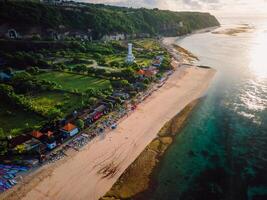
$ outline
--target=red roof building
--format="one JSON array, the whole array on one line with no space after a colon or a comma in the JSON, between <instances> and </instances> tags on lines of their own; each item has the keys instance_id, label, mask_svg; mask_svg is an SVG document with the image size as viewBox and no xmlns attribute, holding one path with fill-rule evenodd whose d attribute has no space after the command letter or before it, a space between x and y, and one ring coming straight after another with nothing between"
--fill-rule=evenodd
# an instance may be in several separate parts
<instances>
[{"instance_id":1,"label":"red roof building","mask_svg":"<svg viewBox=\"0 0 267 200\"><path fill-rule=\"evenodd\" d=\"M69 132L77 128L76 126L70 123L67 123L62 129L68 132Z\"/></svg>"},{"instance_id":2,"label":"red roof building","mask_svg":"<svg viewBox=\"0 0 267 200\"><path fill-rule=\"evenodd\" d=\"M39 131L33 131L32 134L32 136L36 138L40 138L43 134Z\"/></svg>"},{"instance_id":3,"label":"red roof building","mask_svg":"<svg viewBox=\"0 0 267 200\"><path fill-rule=\"evenodd\" d=\"M137 71L137 74L140 75L144 75L145 73L145 71L141 69Z\"/></svg>"},{"instance_id":4,"label":"red roof building","mask_svg":"<svg viewBox=\"0 0 267 200\"><path fill-rule=\"evenodd\" d=\"M61 129L65 134L66 132L69 136L73 136L76 135L79 131L79 129L74 125L70 123L68 123Z\"/></svg>"}]
</instances>

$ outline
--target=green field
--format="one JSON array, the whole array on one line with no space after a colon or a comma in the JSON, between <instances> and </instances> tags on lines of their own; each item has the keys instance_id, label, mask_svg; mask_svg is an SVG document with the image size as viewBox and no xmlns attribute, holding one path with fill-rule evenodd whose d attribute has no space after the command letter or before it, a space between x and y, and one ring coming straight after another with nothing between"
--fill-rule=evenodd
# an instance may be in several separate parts
<instances>
[{"instance_id":1,"label":"green field","mask_svg":"<svg viewBox=\"0 0 267 200\"><path fill-rule=\"evenodd\" d=\"M121 66L126 65L125 61L125 57L127 56L120 56L114 55L116 56L112 55L109 55L111 56L107 56L106 55L105 60L108 65L109 63L114 61L119 62ZM136 64L140 65L141 66L145 66L145 67L150 65L152 61L152 57L151 59L147 58L143 58L137 54L135 54L133 55L137 58L135 60Z\"/></svg>"},{"instance_id":2,"label":"green field","mask_svg":"<svg viewBox=\"0 0 267 200\"><path fill-rule=\"evenodd\" d=\"M67 115L79 108L82 107L82 98L81 96L67 93L52 91L47 91L49 92L44 92L28 97L32 102L33 107L34 105L35 110L41 110L45 113L46 113L51 109L56 108L60 110L64 115Z\"/></svg>"},{"instance_id":3,"label":"green field","mask_svg":"<svg viewBox=\"0 0 267 200\"><path fill-rule=\"evenodd\" d=\"M149 67L151 65L152 59L140 58L137 57L135 61L139 66L145 67Z\"/></svg>"},{"instance_id":4,"label":"green field","mask_svg":"<svg viewBox=\"0 0 267 200\"><path fill-rule=\"evenodd\" d=\"M140 40L135 40L133 43L134 47L142 48L146 50L161 51L162 49L160 45L159 46L159 42L154 39L138 39Z\"/></svg>"},{"instance_id":5,"label":"green field","mask_svg":"<svg viewBox=\"0 0 267 200\"><path fill-rule=\"evenodd\" d=\"M110 84L109 80L102 79L88 76L84 75L75 74L62 72L46 72L48 73L44 73L37 75L37 78L44 80L55 82L57 83L60 89L73 92L73 91L84 92L89 88L93 88L102 89L109 88Z\"/></svg>"},{"instance_id":6,"label":"green field","mask_svg":"<svg viewBox=\"0 0 267 200\"><path fill-rule=\"evenodd\" d=\"M32 128L35 126L41 125L41 124L45 119L34 113L27 112L22 110L23 109L16 109L12 107L6 103L1 101L0 108L0 128L2 128L3 129L5 134L8 135L16 135L20 134L23 130L24 129L28 128Z\"/></svg>"}]
</instances>

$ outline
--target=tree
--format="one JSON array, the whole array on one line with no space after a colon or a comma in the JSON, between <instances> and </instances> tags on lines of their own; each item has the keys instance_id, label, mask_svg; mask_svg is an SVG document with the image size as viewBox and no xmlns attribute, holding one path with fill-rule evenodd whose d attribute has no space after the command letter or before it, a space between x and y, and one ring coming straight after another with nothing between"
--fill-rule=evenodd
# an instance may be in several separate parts
<instances>
[{"instance_id":1,"label":"tree","mask_svg":"<svg viewBox=\"0 0 267 200\"><path fill-rule=\"evenodd\" d=\"M95 88L88 88L85 93L87 93L85 94L89 97L104 98L105 98L105 94L100 90Z\"/></svg>"},{"instance_id":2,"label":"tree","mask_svg":"<svg viewBox=\"0 0 267 200\"><path fill-rule=\"evenodd\" d=\"M6 136L3 129L1 127L0 129L0 139L5 137Z\"/></svg>"},{"instance_id":3,"label":"tree","mask_svg":"<svg viewBox=\"0 0 267 200\"><path fill-rule=\"evenodd\" d=\"M51 109L47 112L47 116L50 122L51 121L55 121L60 119L61 117L62 119L63 114L59 109L53 108Z\"/></svg>"},{"instance_id":4,"label":"tree","mask_svg":"<svg viewBox=\"0 0 267 200\"><path fill-rule=\"evenodd\" d=\"M96 104L97 102L97 98L93 97L91 97L87 100L86 104L87 102L87 105L91 107L91 106Z\"/></svg>"},{"instance_id":5,"label":"tree","mask_svg":"<svg viewBox=\"0 0 267 200\"><path fill-rule=\"evenodd\" d=\"M122 80L120 81L121 87L128 87L129 85L129 84L128 80Z\"/></svg>"},{"instance_id":6,"label":"tree","mask_svg":"<svg viewBox=\"0 0 267 200\"><path fill-rule=\"evenodd\" d=\"M5 69L4 72L9 75L11 75L13 73L13 69L10 67L9 67Z\"/></svg>"},{"instance_id":7,"label":"tree","mask_svg":"<svg viewBox=\"0 0 267 200\"><path fill-rule=\"evenodd\" d=\"M91 97L95 97L97 92L96 93L96 89L92 88L88 88L85 92L87 96Z\"/></svg>"},{"instance_id":8,"label":"tree","mask_svg":"<svg viewBox=\"0 0 267 200\"><path fill-rule=\"evenodd\" d=\"M87 66L85 65L78 65L72 69L74 70L72 71L81 72L86 72L87 70Z\"/></svg>"},{"instance_id":9,"label":"tree","mask_svg":"<svg viewBox=\"0 0 267 200\"><path fill-rule=\"evenodd\" d=\"M160 69L163 70L171 70L172 69L170 60L165 58L164 58L161 65Z\"/></svg>"},{"instance_id":10,"label":"tree","mask_svg":"<svg viewBox=\"0 0 267 200\"><path fill-rule=\"evenodd\" d=\"M66 65L63 64L63 63L60 63L56 64L52 67L55 69L59 71L62 71L67 68Z\"/></svg>"},{"instance_id":11,"label":"tree","mask_svg":"<svg viewBox=\"0 0 267 200\"><path fill-rule=\"evenodd\" d=\"M4 84L0 84L0 95L1 97L10 95L10 94L14 93L13 87L9 85Z\"/></svg>"},{"instance_id":12,"label":"tree","mask_svg":"<svg viewBox=\"0 0 267 200\"><path fill-rule=\"evenodd\" d=\"M39 72L39 68L37 67L30 67L26 69L26 73L27 72L31 74L38 74Z\"/></svg>"},{"instance_id":13,"label":"tree","mask_svg":"<svg viewBox=\"0 0 267 200\"><path fill-rule=\"evenodd\" d=\"M109 66L112 67L120 67L120 63L117 61L113 61L109 63Z\"/></svg>"},{"instance_id":14,"label":"tree","mask_svg":"<svg viewBox=\"0 0 267 200\"><path fill-rule=\"evenodd\" d=\"M136 75L134 70L130 67L128 67L128 68L121 71L121 76L125 79L126 79L131 82L135 80L136 80Z\"/></svg>"},{"instance_id":15,"label":"tree","mask_svg":"<svg viewBox=\"0 0 267 200\"><path fill-rule=\"evenodd\" d=\"M15 148L16 151L21 154L22 153L26 151L25 144L20 144L22 145L17 145Z\"/></svg>"},{"instance_id":16,"label":"tree","mask_svg":"<svg viewBox=\"0 0 267 200\"><path fill-rule=\"evenodd\" d=\"M97 70L93 67L88 67L87 69L87 73L90 74L97 72L95 71Z\"/></svg>"},{"instance_id":17,"label":"tree","mask_svg":"<svg viewBox=\"0 0 267 200\"><path fill-rule=\"evenodd\" d=\"M81 129L84 129L85 124L83 120L79 119L76 121L76 125Z\"/></svg>"}]
</instances>

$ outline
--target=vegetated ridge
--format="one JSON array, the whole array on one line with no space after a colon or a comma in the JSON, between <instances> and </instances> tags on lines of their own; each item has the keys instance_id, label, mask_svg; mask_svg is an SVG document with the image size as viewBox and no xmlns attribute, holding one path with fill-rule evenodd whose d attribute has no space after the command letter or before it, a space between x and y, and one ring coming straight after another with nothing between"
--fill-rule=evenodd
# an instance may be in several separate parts
<instances>
[{"instance_id":1,"label":"vegetated ridge","mask_svg":"<svg viewBox=\"0 0 267 200\"><path fill-rule=\"evenodd\" d=\"M134 36L145 34L152 36L160 35L167 36L175 36L189 33L195 30L219 25L218 20L212 15L208 13L192 12L175 12L166 10L137 8L139 9L120 7L111 6L100 4L78 3L67 3L60 5L50 5L37 2L28 2L12 1L6 3L0 2L0 25L8 24L9 27L20 28L27 32L28 31L33 28L41 30L49 29L53 29L57 31L71 31L69 30L89 31L93 39L100 39L102 36L117 33L121 33Z\"/></svg>"}]
</instances>

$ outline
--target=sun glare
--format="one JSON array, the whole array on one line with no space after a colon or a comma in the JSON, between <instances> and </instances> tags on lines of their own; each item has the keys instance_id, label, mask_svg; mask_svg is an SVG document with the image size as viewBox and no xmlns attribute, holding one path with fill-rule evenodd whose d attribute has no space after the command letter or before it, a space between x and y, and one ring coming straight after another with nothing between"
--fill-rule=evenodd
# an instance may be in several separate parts
<instances>
[{"instance_id":1,"label":"sun glare","mask_svg":"<svg viewBox=\"0 0 267 200\"><path fill-rule=\"evenodd\" d=\"M249 66L251 70L257 77L262 78L267 78L267 65L266 61L267 57L267 31L262 32L264 33L260 32L258 34L255 38L254 44L250 52L251 61L250 62Z\"/></svg>"}]
</instances>

